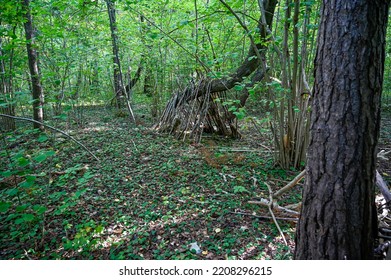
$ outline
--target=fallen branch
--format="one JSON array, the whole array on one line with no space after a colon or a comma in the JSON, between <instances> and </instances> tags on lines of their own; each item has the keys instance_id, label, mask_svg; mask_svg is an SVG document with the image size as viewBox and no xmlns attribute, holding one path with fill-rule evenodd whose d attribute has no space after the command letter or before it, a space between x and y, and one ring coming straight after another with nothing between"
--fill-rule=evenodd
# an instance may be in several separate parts
<instances>
[{"instance_id":1,"label":"fallen branch","mask_svg":"<svg viewBox=\"0 0 391 280\"><path fill-rule=\"evenodd\" d=\"M282 212L285 212L296 215L299 215L299 212L295 211L292 210L286 207L284 207L280 206L277 202L273 202L272 204L272 208L275 209L276 209ZM266 199L262 198L259 200L252 200L248 201L249 204L253 204L260 205L268 207L270 205L270 201Z\"/></svg>"},{"instance_id":2,"label":"fallen branch","mask_svg":"<svg viewBox=\"0 0 391 280\"><path fill-rule=\"evenodd\" d=\"M265 216L252 214L243 212L234 212L232 211L228 213L230 213L239 215L250 216L255 218L266 219L273 219L273 217L269 216ZM293 221L297 222L298 220L298 218L279 217L275 217L275 219L280 220Z\"/></svg>"},{"instance_id":3,"label":"fallen branch","mask_svg":"<svg viewBox=\"0 0 391 280\"><path fill-rule=\"evenodd\" d=\"M378 171L376 169L376 185L379 187L380 191L385 199L387 204L389 204L391 201L391 194L386 183Z\"/></svg>"},{"instance_id":4,"label":"fallen branch","mask_svg":"<svg viewBox=\"0 0 391 280\"><path fill-rule=\"evenodd\" d=\"M387 255L387 258L390 253L390 252L389 248L391 248L391 241L386 241L388 242L385 242L381 244L376 248L375 248L374 252L379 255L381 255L388 250L389 252Z\"/></svg>"},{"instance_id":5,"label":"fallen branch","mask_svg":"<svg viewBox=\"0 0 391 280\"><path fill-rule=\"evenodd\" d=\"M91 155L98 161L100 161L100 159L93 154L87 147L73 137L61 130L54 127L35 120L28 118L13 116L4 114L0 114L1 117L4 117L13 119L26 121L39 124L44 126L50 129L60 133L65 136L69 138L77 144L79 145Z\"/></svg>"},{"instance_id":6,"label":"fallen branch","mask_svg":"<svg viewBox=\"0 0 391 280\"><path fill-rule=\"evenodd\" d=\"M391 194L386 183L378 171L376 169L376 184L379 188L387 203L390 203L391 199ZM294 179L281 189L273 194L273 198L277 198L281 196L284 193L293 187L305 176L307 170L303 170L300 174L297 175ZM381 155L388 154L389 153L385 153ZM261 203L256 203L259 204L263 204Z\"/></svg>"},{"instance_id":7,"label":"fallen branch","mask_svg":"<svg viewBox=\"0 0 391 280\"><path fill-rule=\"evenodd\" d=\"M304 176L306 172L306 170L304 170L298 175L290 182L284 187L275 193L273 195L274 198L277 198L290 189L296 185Z\"/></svg>"},{"instance_id":8,"label":"fallen branch","mask_svg":"<svg viewBox=\"0 0 391 280\"><path fill-rule=\"evenodd\" d=\"M386 152L385 150L381 150L377 155L377 158L379 158L383 160L388 160L388 158L386 158L387 155L391 153L391 150Z\"/></svg>"},{"instance_id":9,"label":"fallen branch","mask_svg":"<svg viewBox=\"0 0 391 280\"><path fill-rule=\"evenodd\" d=\"M273 195L271 187L266 183L263 183L268 187L269 193L270 201L268 205L269 212L272 217L273 220L284 242L286 246L288 245L283 232L282 231L276 219L272 209L273 203Z\"/></svg>"}]
</instances>

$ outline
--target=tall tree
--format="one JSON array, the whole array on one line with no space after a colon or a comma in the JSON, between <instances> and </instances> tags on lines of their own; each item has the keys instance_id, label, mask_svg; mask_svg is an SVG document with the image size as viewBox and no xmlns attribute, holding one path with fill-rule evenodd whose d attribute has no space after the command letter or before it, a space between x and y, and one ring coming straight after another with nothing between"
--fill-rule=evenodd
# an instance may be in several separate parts
<instances>
[{"instance_id":1,"label":"tall tree","mask_svg":"<svg viewBox=\"0 0 391 280\"><path fill-rule=\"evenodd\" d=\"M13 48L8 56L4 53L3 44L3 40L0 36L0 113L10 115L14 115L14 107L11 102L13 95L13 91L12 87L13 81L11 72L13 71L13 58L14 52ZM0 122L1 128L7 131L15 130L15 120L8 118L0 118ZM8 64L6 67L6 56L8 59ZM15 30L16 24L13 29L13 34L15 34ZM1 27L1 21L0 24ZM9 70L9 72L6 71Z\"/></svg>"},{"instance_id":2,"label":"tall tree","mask_svg":"<svg viewBox=\"0 0 391 280\"><path fill-rule=\"evenodd\" d=\"M324 0L321 10L321 21L319 31L317 53L315 61L315 82L312 109L310 135L311 139L307 153L307 175L303 197L302 212L297 229L295 259L373 259L374 240L377 232L377 216L374 201L375 164L380 120L380 104L383 80L385 52L385 38L389 6L389 1L381 0Z\"/></svg>"},{"instance_id":3,"label":"tall tree","mask_svg":"<svg viewBox=\"0 0 391 280\"><path fill-rule=\"evenodd\" d=\"M112 40L113 60L114 76L114 83L115 95L117 100L117 104L118 108L122 108L124 103L125 103L129 112L131 119L135 121L134 115L128 99L128 95L127 90L123 81L123 77L121 67L119 55L118 36L117 32L118 32L116 19L116 15L115 2L111 0L106 0L107 8L109 17L111 34ZM130 90L133 85L131 80L128 89ZM133 82L134 84L137 80Z\"/></svg>"},{"instance_id":4,"label":"tall tree","mask_svg":"<svg viewBox=\"0 0 391 280\"><path fill-rule=\"evenodd\" d=\"M39 122L43 122L44 116L43 106L44 104L44 96L43 89L41 84L39 67L38 62L38 53L35 44L35 29L31 12L30 0L23 0L22 5L24 13L25 20L24 25L26 40L26 45L28 57L28 62L30 71L31 79L31 85L33 100L33 119ZM44 127L38 123L34 123L34 128L38 128L43 129Z\"/></svg>"},{"instance_id":5,"label":"tall tree","mask_svg":"<svg viewBox=\"0 0 391 280\"><path fill-rule=\"evenodd\" d=\"M111 34L112 40L113 62L114 86L115 91L115 95L117 99L117 106L121 108L123 103L122 98L126 98L126 93L124 92L125 88L124 86L123 79L121 71L121 65L119 55L118 36L118 32L116 18L116 14L115 3L110 0L106 0L107 8L109 17Z\"/></svg>"}]
</instances>

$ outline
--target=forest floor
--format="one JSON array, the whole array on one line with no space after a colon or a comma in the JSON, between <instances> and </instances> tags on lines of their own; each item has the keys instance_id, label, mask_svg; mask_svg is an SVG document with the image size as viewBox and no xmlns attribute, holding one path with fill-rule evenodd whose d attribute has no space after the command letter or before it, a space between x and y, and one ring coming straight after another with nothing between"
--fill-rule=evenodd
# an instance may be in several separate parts
<instances>
[{"instance_id":1,"label":"forest floor","mask_svg":"<svg viewBox=\"0 0 391 280\"><path fill-rule=\"evenodd\" d=\"M52 125L64 130L81 142L99 158L99 162L78 145L59 134L48 131L37 136L36 131L26 130L30 125L22 122L16 134L4 135L2 142L0 183L0 259L229 259L292 259L296 221L277 220L287 242L285 244L273 220L264 216L270 216L267 207L248 203L255 198L269 198L268 184L274 191L284 186L298 174L301 170L284 170L274 165L269 136L250 126L242 128L242 140L233 140L205 135L201 144L196 145L179 141L167 135L161 135L150 129L152 122L138 116L144 123L131 124L127 118L115 116L113 110L102 107L85 108L81 123L75 123L70 116L65 120L57 119ZM383 122L380 148L391 150L391 121L388 117ZM301 201L301 182L279 200L280 206ZM391 169L389 162L382 162L379 168L385 179L390 181ZM290 217L275 210L276 217Z\"/></svg>"}]
</instances>

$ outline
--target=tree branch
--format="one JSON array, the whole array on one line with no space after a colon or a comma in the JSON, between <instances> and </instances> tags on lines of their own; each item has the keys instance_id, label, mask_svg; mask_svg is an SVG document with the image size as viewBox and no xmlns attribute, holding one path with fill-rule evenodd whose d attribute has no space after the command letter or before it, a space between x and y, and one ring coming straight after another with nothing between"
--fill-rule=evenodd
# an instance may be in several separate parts
<instances>
[{"instance_id":1,"label":"tree branch","mask_svg":"<svg viewBox=\"0 0 391 280\"><path fill-rule=\"evenodd\" d=\"M306 173L306 171L304 170L298 175L290 182L284 187L275 193L273 195L274 198L276 198L280 196L288 190L295 186L304 176Z\"/></svg>"},{"instance_id":2,"label":"tree branch","mask_svg":"<svg viewBox=\"0 0 391 280\"><path fill-rule=\"evenodd\" d=\"M35 120L28 118L21 117L8 115L4 114L0 114L1 117L4 117L13 119L26 121L38 124L46 127L50 129L60 133L65 136L69 138L77 144L79 145L91 155L98 161L100 161L100 159L93 154L87 147L73 137L61 130L54 127Z\"/></svg>"}]
</instances>

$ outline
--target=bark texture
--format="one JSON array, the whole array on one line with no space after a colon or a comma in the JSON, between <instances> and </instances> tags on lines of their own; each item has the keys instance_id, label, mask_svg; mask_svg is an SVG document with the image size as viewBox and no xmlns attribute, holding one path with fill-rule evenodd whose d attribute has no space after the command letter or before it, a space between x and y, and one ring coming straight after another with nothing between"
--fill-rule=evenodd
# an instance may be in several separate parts
<instances>
[{"instance_id":1,"label":"bark texture","mask_svg":"<svg viewBox=\"0 0 391 280\"><path fill-rule=\"evenodd\" d=\"M31 81L31 85L33 100L33 119L39 122L43 122L44 114L43 108L44 102L44 96L43 89L41 84L39 67L38 62L38 53L34 45L35 43L35 30L31 13L30 0L22 0L23 8L25 15L25 21L24 25L26 40L26 45L28 57L28 62L30 71ZM38 123L34 123L34 128L41 128L43 131L44 127Z\"/></svg>"},{"instance_id":2,"label":"bark texture","mask_svg":"<svg viewBox=\"0 0 391 280\"><path fill-rule=\"evenodd\" d=\"M303 197L302 212L297 229L295 259L373 259L374 240L377 233L377 216L374 197L376 152L380 121L380 104L383 80L385 49L385 38L389 5L389 1L379 0L324 0L321 12L321 20L318 38L317 55L315 61L315 82L312 109L310 135L311 139L307 153L307 173Z\"/></svg>"}]
</instances>

